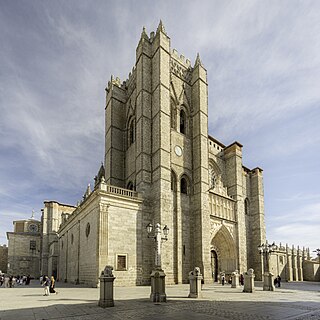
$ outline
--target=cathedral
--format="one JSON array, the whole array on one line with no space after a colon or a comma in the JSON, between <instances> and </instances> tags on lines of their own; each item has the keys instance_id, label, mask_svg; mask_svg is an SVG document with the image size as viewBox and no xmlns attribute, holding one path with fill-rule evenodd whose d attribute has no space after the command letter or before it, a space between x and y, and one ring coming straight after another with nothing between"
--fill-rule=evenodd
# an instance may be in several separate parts
<instances>
[{"instance_id":1,"label":"cathedral","mask_svg":"<svg viewBox=\"0 0 320 320\"><path fill-rule=\"evenodd\" d=\"M46 201L42 214L42 235L40 259L41 274L53 274L61 281L84 284L90 286L98 286L101 272L107 264L114 267L115 285L150 285L150 273L154 267L155 249L154 239L148 238L146 225L159 223L162 230L166 225L169 230L167 238L161 245L162 269L166 272L166 284L188 283L188 273L199 266L205 283L217 281L220 273L230 274L236 270L242 273L253 267L258 281L264 271L262 257L257 249L259 245L266 242L264 212L263 171L260 167L248 168L242 162L242 145L238 142L226 145L208 134L208 93L207 72L198 54L193 64L171 47L169 38L161 21L157 29L149 35L143 30L136 51L136 62L125 81L112 77L106 88L105 123L105 157L92 188L88 187L81 202L74 206L59 203L55 201ZM286 272L286 259L284 255L282 272Z\"/></svg>"},{"instance_id":2,"label":"cathedral","mask_svg":"<svg viewBox=\"0 0 320 320\"><path fill-rule=\"evenodd\" d=\"M53 253L57 251L57 276L62 280L96 285L100 274L106 265L113 266L118 285L141 285L150 283L150 273L154 265L154 243L147 235L146 226L150 223L169 227L168 241L162 243L162 267L165 271L167 284L188 283L188 273L196 266L200 267L206 281L218 276L220 272L230 273L236 270L245 271L250 267L261 273L262 265L257 246L266 240L265 233L262 168L249 169L242 164L242 146L238 141L227 146L208 134L208 93L207 72L198 55L193 64L171 47L169 38L161 21L157 29L148 36L144 28L136 50L136 62L126 81L111 77L106 89L105 124L105 159L96 178L93 190L87 189L83 201L71 212L57 209L56 217L45 216L49 211L44 212L44 223L58 223L55 229L58 233L56 242L48 241L52 248L47 250L47 261Z\"/></svg>"}]
</instances>

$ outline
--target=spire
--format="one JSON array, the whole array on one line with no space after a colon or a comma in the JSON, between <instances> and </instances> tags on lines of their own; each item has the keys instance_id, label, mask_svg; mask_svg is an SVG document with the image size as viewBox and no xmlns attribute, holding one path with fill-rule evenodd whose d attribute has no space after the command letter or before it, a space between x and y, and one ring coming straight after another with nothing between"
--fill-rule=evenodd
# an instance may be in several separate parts
<instances>
[{"instance_id":1,"label":"spire","mask_svg":"<svg viewBox=\"0 0 320 320\"><path fill-rule=\"evenodd\" d=\"M165 34L167 35L166 31L165 30L164 26L161 19L160 20L156 33L159 33L160 31Z\"/></svg>"},{"instance_id":2,"label":"spire","mask_svg":"<svg viewBox=\"0 0 320 320\"><path fill-rule=\"evenodd\" d=\"M144 25L143 28L143 29L141 33L141 40L143 38L149 41L149 38L146 32L146 29Z\"/></svg>"},{"instance_id":3,"label":"spire","mask_svg":"<svg viewBox=\"0 0 320 320\"><path fill-rule=\"evenodd\" d=\"M195 62L194 67L198 65L201 65L202 67L202 64L199 53L197 53L197 56Z\"/></svg>"},{"instance_id":4,"label":"spire","mask_svg":"<svg viewBox=\"0 0 320 320\"><path fill-rule=\"evenodd\" d=\"M102 161L101 164L101 165L97 175L96 175L94 179L95 183L95 187L93 188L96 188L98 184L102 181L103 178L104 180L105 173L105 169Z\"/></svg>"},{"instance_id":5,"label":"spire","mask_svg":"<svg viewBox=\"0 0 320 320\"><path fill-rule=\"evenodd\" d=\"M31 219L34 219L34 213L35 213L33 209L32 212Z\"/></svg>"},{"instance_id":6,"label":"spire","mask_svg":"<svg viewBox=\"0 0 320 320\"><path fill-rule=\"evenodd\" d=\"M90 183L89 183L86 190L84 195L83 196L83 201L87 199L91 193L91 190Z\"/></svg>"}]
</instances>

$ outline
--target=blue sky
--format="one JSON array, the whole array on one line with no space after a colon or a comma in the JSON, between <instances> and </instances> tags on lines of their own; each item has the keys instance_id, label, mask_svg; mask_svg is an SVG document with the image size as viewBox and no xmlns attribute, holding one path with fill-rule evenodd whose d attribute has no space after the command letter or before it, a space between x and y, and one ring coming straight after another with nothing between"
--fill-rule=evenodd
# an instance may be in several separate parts
<instances>
[{"instance_id":1,"label":"blue sky","mask_svg":"<svg viewBox=\"0 0 320 320\"><path fill-rule=\"evenodd\" d=\"M264 169L265 215L268 240L308 247L312 250L320 247L320 169L319 165L320 127L320 1L126 1L44 1L2 0L0 5L0 244L6 243L6 231L13 231L12 220L30 218L33 208L38 219L44 200L56 200L62 203L74 204L78 201L98 170L104 154L104 117L105 87L112 74L125 80L134 65L136 47L144 25L148 32L155 31L161 18L171 41L171 46L193 62L198 51L208 72L209 94L209 133L226 145L238 140L243 146L243 164L250 168L258 166Z\"/></svg>"}]
</instances>

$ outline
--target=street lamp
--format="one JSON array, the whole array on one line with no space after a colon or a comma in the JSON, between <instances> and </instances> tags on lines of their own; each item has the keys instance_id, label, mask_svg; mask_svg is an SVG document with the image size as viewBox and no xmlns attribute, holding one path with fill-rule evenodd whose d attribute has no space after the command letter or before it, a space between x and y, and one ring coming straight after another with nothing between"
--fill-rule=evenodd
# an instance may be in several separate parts
<instances>
[{"instance_id":1,"label":"street lamp","mask_svg":"<svg viewBox=\"0 0 320 320\"><path fill-rule=\"evenodd\" d=\"M155 226L154 231L152 234L153 229L153 225L150 223L146 226L148 237L149 238L153 238L155 241L155 268L158 270L162 270L161 267L161 245L162 241L166 241L168 240L168 236L169 230L168 226L166 224L165 226L162 231L163 231L164 237L162 237L161 227L159 223L158 222Z\"/></svg>"},{"instance_id":2,"label":"street lamp","mask_svg":"<svg viewBox=\"0 0 320 320\"><path fill-rule=\"evenodd\" d=\"M161 228L159 223L155 224L155 229L150 222L146 227L148 238L153 238L155 242L155 268L151 274L151 291L150 300L154 302L166 302L165 283L165 274L161 267L161 243L168 240L169 227L166 224L162 231ZM162 232L163 232L164 237L162 236Z\"/></svg>"},{"instance_id":3,"label":"street lamp","mask_svg":"<svg viewBox=\"0 0 320 320\"><path fill-rule=\"evenodd\" d=\"M319 263L320 265L320 248L317 249L312 252L316 252L316 253L318 257Z\"/></svg>"},{"instance_id":4,"label":"street lamp","mask_svg":"<svg viewBox=\"0 0 320 320\"><path fill-rule=\"evenodd\" d=\"M265 264L264 272L264 276L263 274L264 279L263 290L266 291L274 291L275 289L274 285L273 278L274 275L270 272L269 267L269 262L271 253L278 249L274 242L272 244L268 244L267 240L266 243L264 243L258 246L259 253L263 256L264 266Z\"/></svg>"}]
</instances>

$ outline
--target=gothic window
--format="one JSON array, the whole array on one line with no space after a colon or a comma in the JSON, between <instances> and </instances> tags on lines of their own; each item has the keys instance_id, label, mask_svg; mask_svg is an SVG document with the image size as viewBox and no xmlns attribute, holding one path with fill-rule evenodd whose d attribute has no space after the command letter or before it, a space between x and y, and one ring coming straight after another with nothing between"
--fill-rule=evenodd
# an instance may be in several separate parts
<instances>
[{"instance_id":1,"label":"gothic window","mask_svg":"<svg viewBox=\"0 0 320 320\"><path fill-rule=\"evenodd\" d=\"M184 110L180 110L180 133L185 134L186 134L186 112L185 114Z\"/></svg>"},{"instance_id":2,"label":"gothic window","mask_svg":"<svg viewBox=\"0 0 320 320\"><path fill-rule=\"evenodd\" d=\"M177 189L177 180L176 175L174 171L171 171L171 189L172 191L176 191Z\"/></svg>"},{"instance_id":3,"label":"gothic window","mask_svg":"<svg viewBox=\"0 0 320 320\"><path fill-rule=\"evenodd\" d=\"M182 177L180 183L180 189L181 193L186 194L188 194L188 183L186 178L184 177Z\"/></svg>"},{"instance_id":4,"label":"gothic window","mask_svg":"<svg viewBox=\"0 0 320 320\"><path fill-rule=\"evenodd\" d=\"M245 214L248 215L249 213L249 202L248 198L246 198L244 203L245 209Z\"/></svg>"},{"instance_id":5,"label":"gothic window","mask_svg":"<svg viewBox=\"0 0 320 320\"><path fill-rule=\"evenodd\" d=\"M209 165L209 187L210 189L214 189L216 185L216 175L214 170L212 166L213 165Z\"/></svg>"},{"instance_id":6,"label":"gothic window","mask_svg":"<svg viewBox=\"0 0 320 320\"><path fill-rule=\"evenodd\" d=\"M132 182L133 181L129 181L127 185L127 189L132 190L134 190L134 186Z\"/></svg>"},{"instance_id":7,"label":"gothic window","mask_svg":"<svg viewBox=\"0 0 320 320\"><path fill-rule=\"evenodd\" d=\"M135 124L134 119L130 119L132 120L129 122L128 139L128 146L132 145L135 141Z\"/></svg>"},{"instance_id":8,"label":"gothic window","mask_svg":"<svg viewBox=\"0 0 320 320\"><path fill-rule=\"evenodd\" d=\"M173 100L172 99L170 104L171 108L171 128L176 130L176 108Z\"/></svg>"},{"instance_id":9,"label":"gothic window","mask_svg":"<svg viewBox=\"0 0 320 320\"><path fill-rule=\"evenodd\" d=\"M71 234L71 244L73 244L74 240L74 236L75 235Z\"/></svg>"}]
</instances>

